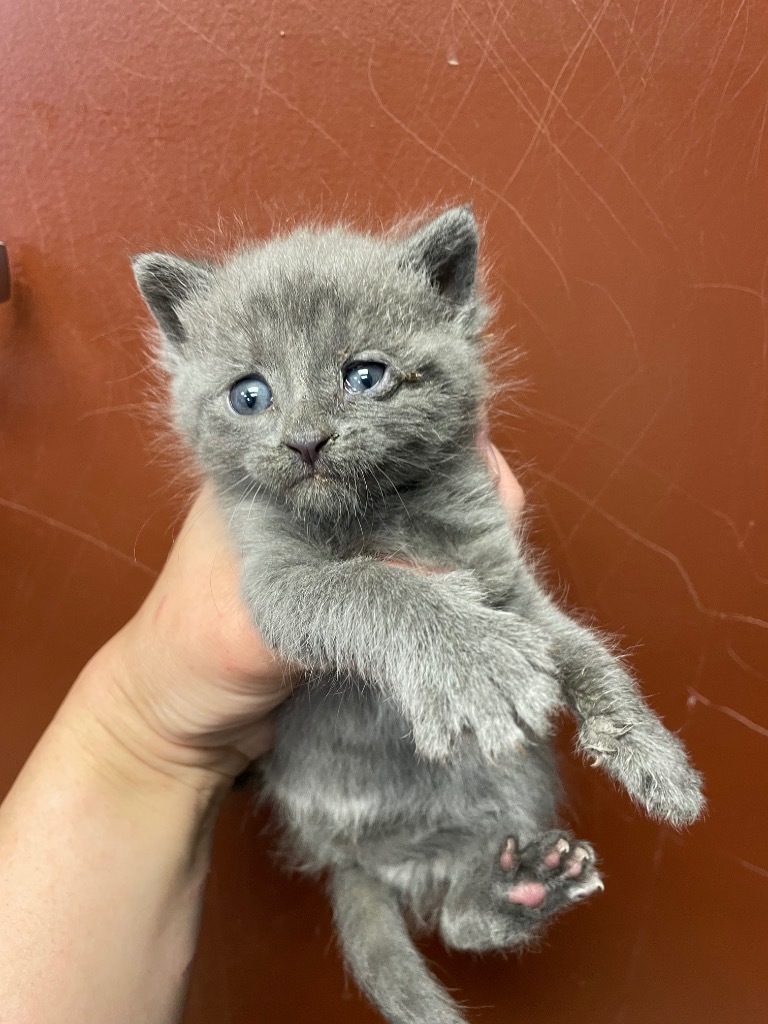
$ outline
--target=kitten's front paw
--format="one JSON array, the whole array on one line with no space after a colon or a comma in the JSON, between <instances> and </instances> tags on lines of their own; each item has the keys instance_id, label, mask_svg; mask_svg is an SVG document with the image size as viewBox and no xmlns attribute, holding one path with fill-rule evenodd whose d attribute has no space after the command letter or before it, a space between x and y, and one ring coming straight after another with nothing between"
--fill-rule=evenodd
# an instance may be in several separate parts
<instances>
[{"instance_id":1,"label":"kitten's front paw","mask_svg":"<svg viewBox=\"0 0 768 1024\"><path fill-rule=\"evenodd\" d=\"M404 714L411 724L414 743L420 756L437 761L445 760L463 733L472 732L482 753L491 761L498 760L535 738L546 737L550 732L550 720L562 701L557 667L552 654L552 639L548 632L515 614L484 608L472 621L472 628L459 631L440 650L440 664L429 664L429 676L412 671Z\"/></svg>"},{"instance_id":2,"label":"kitten's front paw","mask_svg":"<svg viewBox=\"0 0 768 1024\"><path fill-rule=\"evenodd\" d=\"M650 712L642 721L621 722L608 716L594 716L585 721L579 732L579 745L596 766L600 766L623 786L634 801L643 807L649 815L679 828L693 823L703 812L705 801L702 791L702 778L690 763L685 748L679 739L665 728Z\"/></svg>"}]
</instances>

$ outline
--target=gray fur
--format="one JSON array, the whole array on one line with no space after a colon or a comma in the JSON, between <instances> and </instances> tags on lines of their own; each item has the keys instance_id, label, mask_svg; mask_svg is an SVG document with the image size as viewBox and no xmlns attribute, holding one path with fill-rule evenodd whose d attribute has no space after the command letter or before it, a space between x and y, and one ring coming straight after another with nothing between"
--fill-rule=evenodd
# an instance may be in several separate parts
<instances>
[{"instance_id":1,"label":"gray fur","mask_svg":"<svg viewBox=\"0 0 768 1024\"><path fill-rule=\"evenodd\" d=\"M280 811L296 862L308 870L328 872L339 932L351 971L391 1024L459 1024L464 1018L429 973L408 936L403 913L457 947L481 950L525 946L555 912L601 886L586 846L583 878L551 877L541 865L555 815L557 781L550 746L553 718L564 703L578 719L580 746L651 814L679 827L696 819L703 806L699 779L679 742L647 707L627 672L598 636L560 610L535 580L476 445L480 407L488 393L481 335L489 313L476 284L477 228L470 210L452 210L405 238L364 236L340 228L299 230L238 253L218 267L161 255L141 256L134 263L138 284L161 329L161 361L170 374L176 427L212 481L243 558L243 589L256 626L278 655L305 668L307 681L281 711L275 751L262 763L265 789ZM509 903L509 877L500 875L499 856L509 835L520 854L513 878L546 880L548 903L540 911ZM386 387L377 395L345 395L341 375L345 360L364 353L392 366ZM230 384L252 371L260 373L273 388L273 407L255 416L237 417L227 403ZM331 437L311 469L287 443L312 436Z\"/></svg>"}]
</instances>

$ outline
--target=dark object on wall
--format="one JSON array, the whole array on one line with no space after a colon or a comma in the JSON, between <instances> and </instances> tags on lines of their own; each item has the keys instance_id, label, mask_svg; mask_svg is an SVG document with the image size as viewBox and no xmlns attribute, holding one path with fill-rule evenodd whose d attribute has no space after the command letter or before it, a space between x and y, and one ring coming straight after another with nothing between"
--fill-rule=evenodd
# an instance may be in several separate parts
<instances>
[{"instance_id":1,"label":"dark object on wall","mask_svg":"<svg viewBox=\"0 0 768 1024\"><path fill-rule=\"evenodd\" d=\"M10 268L7 249L4 243L0 243L0 303L8 301L11 296L11 283Z\"/></svg>"}]
</instances>

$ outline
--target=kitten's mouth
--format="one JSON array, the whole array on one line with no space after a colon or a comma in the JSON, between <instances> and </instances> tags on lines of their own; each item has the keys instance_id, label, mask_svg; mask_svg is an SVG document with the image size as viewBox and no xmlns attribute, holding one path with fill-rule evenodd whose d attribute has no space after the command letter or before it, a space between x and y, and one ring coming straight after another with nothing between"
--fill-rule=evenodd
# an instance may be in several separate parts
<instances>
[{"instance_id":1,"label":"kitten's mouth","mask_svg":"<svg viewBox=\"0 0 768 1024\"><path fill-rule=\"evenodd\" d=\"M288 485L290 490L299 486L315 483L328 485L335 482L334 478L330 475L326 473L314 471L310 471Z\"/></svg>"}]
</instances>

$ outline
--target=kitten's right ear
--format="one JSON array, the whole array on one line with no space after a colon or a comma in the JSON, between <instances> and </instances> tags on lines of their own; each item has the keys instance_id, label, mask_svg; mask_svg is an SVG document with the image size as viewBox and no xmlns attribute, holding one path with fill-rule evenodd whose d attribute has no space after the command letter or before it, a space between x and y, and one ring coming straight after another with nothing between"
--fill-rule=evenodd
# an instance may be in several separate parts
<instances>
[{"instance_id":1,"label":"kitten's right ear","mask_svg":"<svg viewBox=\"0 0 768 1024\"><path fill-rule=\"evenodd\" d=\"M475 287L479 238L477 222L469 205L449 210L427 224L405 241L404 261L425 274L431 286L444 298L459 308L471 300Z\"/></svg>"},{"instance_id":2,"label":"kitten's right ear","mask_svg":"<svg viewBox=\"0 0 768 1024\"><path fill-rule=\"evenodd\" d=\"M170 255L159 253L137 255L132 260L133 271L141 294L166 338L175 346L180 347L185 342L185 332L179 312L181 306L193 296L208 289L213 275L213 268L206 264L189 261Z\"/></svg>"}]
</instances>

